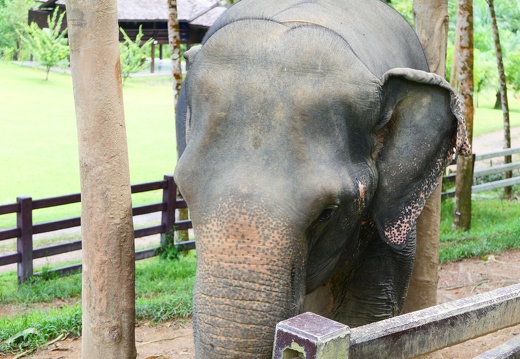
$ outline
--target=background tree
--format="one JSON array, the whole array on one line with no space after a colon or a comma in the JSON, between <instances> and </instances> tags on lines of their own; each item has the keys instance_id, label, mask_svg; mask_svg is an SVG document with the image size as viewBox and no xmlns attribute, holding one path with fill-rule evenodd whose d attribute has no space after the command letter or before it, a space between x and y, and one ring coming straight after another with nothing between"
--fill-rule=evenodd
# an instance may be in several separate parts
<instances>
[{"instance_id":1,"label":"background tree","mask_svg":"<svg viewBox=\"0 0 520 359\"><path fill-rule=\"evenodd\" d=\"M65 13L58 14L58 7L52 15L47 17L48 28L41 28L34 22L26 26L24 35L21 30L17 32L27 46L29 50L39 64L45 68L46 72L45 80L48 80L49 74L51 68L59 65L66 68L68 64L69 48L65 36L68 29L60 30Z\"/></svg>"},{"instance_id":2,"label":"background tree","mask_svg":"<svg viewBox=\"0 0 520 359\"><path fill-rule=\"evenodd\" d=\"M496 61L491 51L483 51L477 48L474 48L474 75L475 97L475 106L479 108L479 97L489 89L494 89L498 87L498 78L496 68Z\"/></svg>"},{"instance_id":3,"label":"background tree","mask_svg":"<svg viewBox=\"0 0 520 359\"><path fill-rule=\"evenodd\" d=\"M23 41L20 35L23 33L28 22L28 10L35 5L35 0L0 0L0 56L7 60L15 59L16 60L22 60Z\"/></svg>"},{"instance_id":4,"label":"background tree","mask_svg":"<svg viewBox=\"0 0 520 359\"><path fill-rule=\"evenodd\" d=\"M120 50L121 71L123 84L131 74L137 73L146 67L146 60L147 46L153 42L152 38L148 39L144 44L141 45L143 34L141 25L134 41L130 38L122 28L120 28L124 41L119 44Z\"/></svg>"},{"instance_id":5,"label":"background tree","mask_svg":"<svg viewBox=\"0 0 520 359\"><path fill-rule=\"evenodd\" d=\"M517 48L509 52L509 56L504 59L504 64L506 71L506 81L517 95L520 91L520 43Z\"/></svg>"},{"instance_id":6,"label":"background tree","mask_svg":"<svg viewBox=\"0 0 520 359\"><path fill-rule=\"evenodd\" d=\"M497 96L496 109L501 109L499 83L493 36L491 29L491 20L488 5L485 0L474 0L473 4L474 16L474 81L477 107L479 103L479 99L482 95L489 96L488 92L493 91ZM520 2L505 0L495 0L496 16L502 44L504 66L506 73L506 80L511 89L515 91L520 90L520 79L519 75L520 67ZM449 0L450 27L448 47L447 70L447 77L451 79L454 72L451 67L456 67L458 52L453 49L457 47L456 36L457 2ZM459 88L456 84L451 83L454 88Z\"/></svg>"},{"instance_id":7,"label":"background tree","mask_svg":"<svg viewBox=\"0 0 520 359\"><path fill-rule=\"evenodd\" d=\"M510 125L506 78L504 68L502 56L502 51L494 4L494 0L487 0L489 7L492 28L496 54L496 58L499 78L501 106L503 114L504 147L505 148L511 148L511 140ZM512 192L512 186L504 187L504 197L511 200ZM505 156L505 164L512 163L512 156L510 155ZM505 171L505 178L507 179L512 177L512 171Z\"/></svg>"},{"instance_id":8,"label":"background tree","mask_svg":"<svg viewBox=\"0 0 520 359\"><path fill-rule=\"evenodd\" d=\"M459 44L459 49L454 49L459 52L459 59L457 70L459 73L459 87L458 91L461 99L462 109L462 113L466 121L466 128L469 142L472 143L474 110L473 99L474 88L473 73L474 61L473 42L473 0L459 0L458 11L458 24L457 33ZM473 172L473 162L471 156L466 157L458 156L457 161L456 188L455 188L453 224L456 229L466 231L471 228L471 192Z\"/></svg>"},{"instance_id":9,"label":"background tree","mask_svg":"<svg viewBox=\"0 0 520 359\"><path fill-rule=\"evenodd\" d=\"M182 80L181 55L181 51L180 35L178 19L177 0L167 0L168 2L169 13L168 24L168 33L170 48L170 56L172 63L173 91L173 98L174 108L177 108L178 98L181 90ZM187 230L185 231L176 231L177 241L181 242L189 239L189 234ZM188 208L178 210L178 220L188 220ZM164 245L167 239L166 236L161 237L161 241ZM181 196L180 192L176 195L180 198Z\"/></svg>"},{"instance_id":10,"label":"background tree","mask_svg":"<svg viewBox=\"0 0 520 359\"><path fill-rule=\"evenodd\" d=\"M75 102L80 166L83 258L82 285L82 359L117 358L136 359L135 332L135 255L128 153L125 127L119 47L119 34L117 12L117 0L68 0L66 4L71 50L71 67Z\"/></svg>"},{"instance_id":11,"label":"background tree","mask_svg":"<svg viewBox=\"0 0 520 359\"><path fill-rule=\"evenodd\" d=\"M442 177L437 188L427 201L423 211L417 221L417 235L416 258L408 292L404 307L404 312L410 312L436 305L437 301L438 268L439 260L441 187ZM447 0L413 0L414 25L425 52L431 72L444 76L446 67L446 56L448 25L448 7Z\"/></svg>"}]
</instances>

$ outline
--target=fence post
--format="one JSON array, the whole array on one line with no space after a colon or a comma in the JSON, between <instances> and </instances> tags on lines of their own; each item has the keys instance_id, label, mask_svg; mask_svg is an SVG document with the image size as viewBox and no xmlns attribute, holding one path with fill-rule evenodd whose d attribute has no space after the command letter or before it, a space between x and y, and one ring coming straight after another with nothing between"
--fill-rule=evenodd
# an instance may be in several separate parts
<instances>
[{"instance_id":1,"label":"fence post","mask_svg":"<svg viewBox=\"0 0 520 359\"><path fill-rule=\"evenodd\" d=\"M17 201L20 205L20 210L17 214L17 226L20 230L20 235L17 239L17 250L21 256L21 262L17 263L18 271L18 281L20 284L33 275L33 262L32 219L32 197L22 196L17 197Z\"/></svg>"},{"instance_id":2,"label":"fence post","mask_svg":"<svg viewBox=\"0 0 520 359\"><path fill-rule=\"evenodd\" d=\"M347 359L349 355L350 337L350 328L343 324L333 321L310 312L306 312L297 316L278 323L276 327L275 340L272 359L298 358L317 359L336 359L338 358Z\"/></svg>"},{"instance_id":3,"label":"fence post","mask_svg":"<svg viewBox=\"0 0 520 359\"><path fill-rule=\"evenodd\" d=\"M167 237L171 230L174 229L175 223L176 199L177 187L175 183L172 175L165 175L164 179L167 183L165 188L163 190L163 201L166 205L166 207L162 214L161 224L165 227L165 232L161 234L161 245L167 245Z\"/></svg>"}]
</instances>

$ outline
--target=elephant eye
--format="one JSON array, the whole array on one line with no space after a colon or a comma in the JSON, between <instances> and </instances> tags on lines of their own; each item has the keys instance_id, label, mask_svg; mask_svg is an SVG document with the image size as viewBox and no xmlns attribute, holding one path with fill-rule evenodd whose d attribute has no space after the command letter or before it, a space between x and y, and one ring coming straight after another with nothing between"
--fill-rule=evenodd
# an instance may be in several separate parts
<instances>
[{"instance_id":1,"label":"elephant eye","mask_svg":"<svg viewBox=\"0 0 520 359\"><path fill-rule=\"evenodd\" d=\"M335 210L332 208L327 208L320 214L317 220L318 223L322 223L326 222L331 219L334 214Z\"/></svg>"}]
</instances>

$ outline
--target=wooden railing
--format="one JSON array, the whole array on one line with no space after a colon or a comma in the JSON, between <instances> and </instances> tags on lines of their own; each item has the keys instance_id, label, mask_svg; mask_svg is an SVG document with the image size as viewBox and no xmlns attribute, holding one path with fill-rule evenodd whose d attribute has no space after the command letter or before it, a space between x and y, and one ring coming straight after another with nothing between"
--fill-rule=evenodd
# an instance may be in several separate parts
<instances>
[{"instance_id":1,"label":"wooden railing","mask_svg":"<svg viewBox=\"0 0 520 359\"><path fill-rule=\"evenodd\" d=\"M487 168L483 168L475 169L473 173L473 183L477 183L477 178L494 174L499 174L518 169L520 169L520 162L514 162L512 163L495 166L491 166ZM486 183L473 185L472 188L472 193L477 193L490 190L512 186L520 183L520 176L510 178L492 181ZM507 156L520 153L520 147L516 148L506 149L486 154L474 155L474 163L480 161L488 160L494 158ZM455 181L456 175L454 174L442 177L445 185ZM443 197L453 197L456 191L452 190L441 193Z\"/></svg>"},{"instance_id":2,"label":"wooden railing","mask_svg":"<svg viewBox=\"0 0 520 359\"><path fill-rule=\"evenodd\" d=\"M17 263L18 275L18 281L22 283L33 275L39 275L33 273L33 259L52 256L73 251L81 250L82 244L80 240L33 249L33 236L37 234L56 231L69 228L79 227L81 223L81 217L68 218L50 222L33 224L33 210L59 206L81 202L81 197L80 193L56 197L34 200L30 197L22 196L17 198L17 202L0 206L0 215L16 213L17 223L15 228L0 230L0 241L17 238L17 252L4 255L0 255L0 266ZM166 234L172 231L188 229L192 227L190 220L176 221L175 216L176 209L187 208L186 201L176 199L177 188L172 175L166 175L162 181L132 185L132 194L158 190L162 190L162 202L132 208L133 216L161 212L161 224L134 230L135 239L156 234ZM158 254L157 247L136 252L136 260L146 259ZM56 269L52 271L61 274L66 274L75 272L81 269L81 263ZM177 244L186 250L196 248L193 241Z\"/></svg>"},{"instance_id":3,"label":"wooden railing","mask_svg":"<svg viewBox=\"0 0 520 359\"><path fill-rule=\"evenodd\" d=\"M413 358L520 323L520 284L518 284L454 301L352 329L347 326L312 313L305 313L279 323L276 328L273 359L292 358L320 359L347 358L351 359L372 358ZM481 359L502 358L520 358L520 336L476 357Z\"/></svg>"}]
</instances>

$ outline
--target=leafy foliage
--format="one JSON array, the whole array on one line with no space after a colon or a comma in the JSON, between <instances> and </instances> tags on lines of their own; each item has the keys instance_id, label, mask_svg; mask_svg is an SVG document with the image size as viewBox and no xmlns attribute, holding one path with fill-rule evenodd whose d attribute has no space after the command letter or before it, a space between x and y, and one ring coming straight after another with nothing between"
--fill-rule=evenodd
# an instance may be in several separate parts
<instances>
[{"instance_id":1,"label":"leafy foliage","mask_svg":"<svg viewBox=\"0 0 520 359\"><path fill-rule=\"evenodd\" d=\"M479 94L487 90L497 91L499 86L494 44L488 5L486 0L474 0L474 36L475 58L474 70L475 82L475 91ZM502 46L506 76L508 84L516 92L520 92L520 2L507 0L496 0L495 5ZM456 27L457 11L457 0L448 0L448 8L450 21L448 39L447 72L447 80L450 76ZM412 0L392 0L387 2L404 16L409 22L413 24Z\"/></svg>"},{"instance_id":2,"label":"leafy foliage","mask_svg":"<svg viewBox=\"0 0 520 359\"><path fill-rule=\"evenodd\" d=\"M18 32L23 32L28 21L28 10L35 5L35 0L2 0L0 3L0 56L4 61L21 60L28 54L24 54L23 42Z\"/></svg>"},{"instance_id":3,"label":"leafy foliage","mask_svg":"<svg viewBox=\"0 0 520 359\"><path fill-rule=\"evenodd\" d=\"M412 5L412 1L398 1L395 0L391 1L387 1L387 3L393 7L396 10L413 26L414 21Z\"/></svg>"},{"instance_id":4,"label":"leafy foliage","mask_svg":"<svg viewBox=\"0 0 520 359\"><path fill-rule=\"evenodd\" d=\"M164 237L161 241L161 246L157 250L158 253L161 260L178 260L181 252L180 247L175 244L174 239L174 231L172 230L164 236Z\"/></svg>"},{"instance_id":5,"label":"leafy foliage","mask_svg":"<svg viewBox=\"0 0 520 359\"><path fill-rule=\"evenodd\" d=\"M120 59L122 79L124 84L127 78L132 74L141 71L146 65L146 58L145 49L153 40L151 38L141 46L141 40L143 36L142 27L140 25L139 31L134 42L121 27L120 30L124 38L124 42L120 43Z\"/></svg>"},{"instance_id":6,"label":"leafy foliage","mask_svg":"<svg viewBox=\"0 0 520 359\"><path fill-rule=\"evenodd\" d=\"M68 66L69 47L65 37L67 30L61 30L63 20L65 12L60 14L57 7L52 15L47 18L49 28L41 28L34 22L27 26L24 35L20 30L18 33L31 52L31 53L40 64L45 67L46 72L46 76L45 80L48 80L49 73L51 68L59 65L63 67Z\"/></svg>"}]
</instances>

